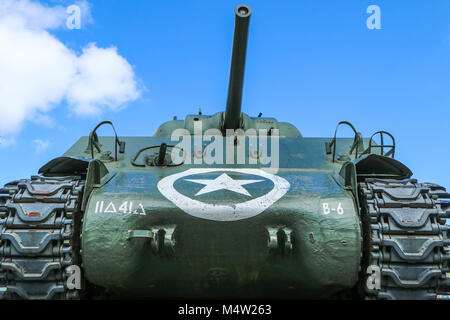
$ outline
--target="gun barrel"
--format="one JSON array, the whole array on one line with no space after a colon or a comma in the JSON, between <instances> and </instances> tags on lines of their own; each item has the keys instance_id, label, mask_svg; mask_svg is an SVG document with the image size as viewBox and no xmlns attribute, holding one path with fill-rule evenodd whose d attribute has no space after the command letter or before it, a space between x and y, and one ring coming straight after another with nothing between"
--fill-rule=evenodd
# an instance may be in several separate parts
<instances>
[{"instance_id":1,"label":"gun barrel","mask_svg":"<svg viewBox=\"0 0 450 320\"><path fill-rule=\"evenodd\" d=\"M228 93L227 101L224 124L224 129L230 129L237 130L240 126L240 121L243 83L245 64L247 43L248 31L251 12L250 6L240 5L235 8L235 24L230 73Z\"/></svg>"}]
</instances>

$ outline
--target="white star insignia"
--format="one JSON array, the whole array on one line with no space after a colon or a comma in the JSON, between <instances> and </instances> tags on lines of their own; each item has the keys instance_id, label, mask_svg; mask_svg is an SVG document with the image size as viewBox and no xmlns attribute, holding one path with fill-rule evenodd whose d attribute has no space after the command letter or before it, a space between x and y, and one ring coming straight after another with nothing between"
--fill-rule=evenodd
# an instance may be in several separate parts
<instances>
[{"instance_id":1,"label":"white star insignia","mask_svg":"<svg viewBox=\"0 0 450 320\"><path fill-rule=\"evenodd\" d=\"M227 190L242 194L251 197L251 195L246 189L241 186L245 185L250 184L263 181L264 180L235 180L230 177L225 173L214 179L184 179L187 181L191 182L206 185L194 196L197 196L208 193L220 190Z\"/></svg>"}]
</instances>

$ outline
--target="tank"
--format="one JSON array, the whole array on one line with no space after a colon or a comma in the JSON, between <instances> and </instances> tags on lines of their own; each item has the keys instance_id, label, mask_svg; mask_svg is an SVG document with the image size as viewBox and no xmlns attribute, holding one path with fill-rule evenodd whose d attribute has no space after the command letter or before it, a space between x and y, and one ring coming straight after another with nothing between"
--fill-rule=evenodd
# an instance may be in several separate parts
<instances>
[{"instance_id":1,"label":"tank","mask_svg":"<svg viewBox=\"0 0 450 320\"><path fill-rule=\"evenodd\" d=\"M0 191L0 298L5 299L156 298L211 298L342 299L449 299L449 242L446 221L450 213L449 196L444 187L411 179L412 171L395 158L395 138L385 130L364 138L351 123L342 120L328 137L318 138L303 137L299 130L291 124L260 116L253 117L241 112L246 51L251 9L242 4L235 9L235 27L226 110L212 115L195 114L161 124L152 137L120 137L111 122L103 121L58 158L52 159L39 170L38 175L8 183ZM102 126L111 126L111 136L98 136L95 131ZM337 137L342 126L350 127L355 135L348 137Z\"/></svg>"}]
</instances>

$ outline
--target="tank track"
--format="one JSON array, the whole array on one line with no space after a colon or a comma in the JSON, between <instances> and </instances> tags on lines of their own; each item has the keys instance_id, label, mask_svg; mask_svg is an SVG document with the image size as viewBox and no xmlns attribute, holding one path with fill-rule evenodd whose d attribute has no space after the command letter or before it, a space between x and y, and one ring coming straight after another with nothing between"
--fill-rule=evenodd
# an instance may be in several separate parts
<instances>
[{"instance_id":1,"label":"tank track","mask_svg":"<svg viewBox=\"0 0 450 320\"><path fill-rule=\"evenodd\" d=\"M66 267L73 265L80 266L80 234L81 214L80 207L85 182L79 177L65 177L51 178L35 176L30 179L24 179L8 183L0 192L0 299L74 299L79 298L79 291L75 289L70 290L67 286L67 279L73 273L66 273Z\"/></svg>"},{"instance_id":2,"label":"tank track","mask_svg":"<svg viewBox=\"0 0 450 320\"><path fill-rule=\"evenodd\" d=\"M400 180L384 180L371 178L359 183L359 195L362 211L364 238L364 267L362 271L366 272L368 266L377 266L380 273L380 285L376 288L369 288L364 281L365 299L450 299L450 280L449 276L450 242L448 235L450 228L446 224L446 218L450 216L450 203L446 201L450 196L443 187L429 183L418 183L416 179ZM362 279L367 280L367 273Z\"/></svg>"}]
</instances>

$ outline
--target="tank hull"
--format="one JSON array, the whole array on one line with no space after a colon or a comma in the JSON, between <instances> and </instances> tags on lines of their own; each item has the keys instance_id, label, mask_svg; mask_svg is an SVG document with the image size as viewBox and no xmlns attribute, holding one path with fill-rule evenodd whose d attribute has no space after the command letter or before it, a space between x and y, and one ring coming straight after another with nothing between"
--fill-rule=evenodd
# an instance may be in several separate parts
<instances>
[{"instance_id":1,"label":"tank hull","mask_svg":"<svg viewBox=\"0 0 450 320\"><path fill-rule=\"evenodd\" d=\"M175 205L158 191L157 184L166 176L173 174L173 170L156 171L147 173L117 172L113 174L108 183L94 190L86 207L82 235L83 266L87 279L94 284L108 289L114 294L122 297L201 298L221 297L226 298L295 298L330 297L344 290L352 288L357 283L361 254L361 232L358 214L351 193L344 190L327 170L281 170L276 175L289 182L289 192L261 213L253 217L232 221L219 221L192 216ZM246 179L244 175L237 174L236 179ZM233 201L234 193L230 193L228 201ZM323 208L329 208L329 213Z\"/></svg>"}]
</instances>

